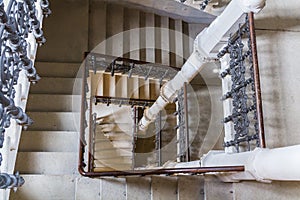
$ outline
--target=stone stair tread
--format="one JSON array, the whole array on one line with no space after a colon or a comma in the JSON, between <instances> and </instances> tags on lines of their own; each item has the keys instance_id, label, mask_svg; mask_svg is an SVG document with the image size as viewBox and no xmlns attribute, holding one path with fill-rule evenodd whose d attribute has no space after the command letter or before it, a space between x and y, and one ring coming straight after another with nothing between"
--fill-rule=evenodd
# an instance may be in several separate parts
<instances>
[{"instance_id":1,"label":"stone stair tread","mask_svg":"<svg viewBox=\"0 0 300 200\"><path fill-rule=\"evenodd\" d=\"M130 148L116 148L112 147L114 148L99 149L99 151L95 151L95 153L97 153L102 154L102 151L104 155L104 153L109 153L117 151L117 152L126 153L130 152L133 150Z\"/></svg>"},{"instance_id":2,"label":"stone stair tread","mask_svg":"<svg viewBox=\"0 0 300 200\"><path fill-rule=\"evenodd\" d=\"M16 171L18 171L22 174L45 174L56 175L77 174L77 162L78 156L76 152L19 152L17 158L16 167Z\"/></svg>"},{"instance_id":3,"label":"stone stair tread","mask_svg":"<svg viewBox=\"0 0 300 200\"><path fill-rule=\"evenodd\" d=\"M78 132L64 131L23 131L22 134L22 139L20 140L19 149L20 152L53 152L57 151L62 152L77 152L78 150Z\"/></svg>"},{"instance_id":4,"label":"stone stair tread","mask_svg":"<svg viewBox=\"0 0 300 200\"><path fill-rule=\"evenodd\" d=\"M130 170L131 170L132 166L131 168L131 165L127 164L129 165L115 165L116 167L115 169L114 166L109 167L101 166L97 166L94 168L94 172L100 172L115 171L120 171L125 170L123 171Z\"/></svg>"},{"instance_id":5,"label":"stone stair tread","mask_svg":"<svg viewBox=\"0 0 300 200\"><path fill-rule=\"evenodd\" d=\"M127 166L125 167L133 165L132 164L132 160L128 159L119 158L117 161L117 159L109 160L95 160L94 164L95 164L96 167L106 167L110 166L108 167L119 165L120 167L123 166L121 167Z\"/></svg>"},{"instance_id":6,"label":"stone stair tread","mask_svg":"<svg viewBox=\"0 0 300 200\"><path fill-rule=\"evenodd\" d=\"M119 166L122 167L123 165L127 166L130 165L131 167L132 163L132 160L129 158L128 158L118 157L120 158L108 159L94 160L94 163L95 167L111 167L113 166L115 168Z\"/></svg>"},{"instance_id":7,"label":"stone stair tread","mask_svg":"<svg viewBox=\"0 0 300 200\"><path fill-rule=\"evenodd\" d=\"M93 152L93 155L95 159L109 158L120 157L126 156L127 157L131 157L132 155L131 148L130 151L118 149L107 149L109 150L104 150Z\"/></svg>"},{"instance_id":8,"label":"stone stair tread","mask_svg":"<svg viewBox=\"0 0 300 200\"><path fill-rule=\"evenodd\" d=\"M31 86L30 89L30 94L73 94L73 90L75 83L76 79L74 78L65 78L57 77L59 78L49 77L44 77L36 84Z\"/></svg>"},{"instance_id":9,"label":"stone stair tread","mask_svg":"<svg viewBox=\"0 0 300 200\"><path fill-rule=\"evenodd\" d=\"M81 63L68 63L50 62L35 62L35 66L38 72L38 73L42 78L47 77L55 77L72 78L76 77L78 72L80 68Z\"/></svg>"},{"instance_id":10,"label":"stone stair tread","mask_svg":"<svg viewBox=\"0 0 300 200\"><path fill-rule=\"evenodd\" d=\"M132 169L132 161L130 160L116 162L112 162L97 160L97 162L94 162L94 168L93 168L94 170L98 168L100 170L99 168L101 168L102 171L103 169L104 168L109 168L109 171L117 171L128 170Z\"/></svg>"},{"instance_id":11,"label":"stone stair tread","mask_svg":"<svg viewBox=\"0 0 300 200\"><path fill-rule=\"evenodd\" d=\"M22 187L18 188L17 192L11 192L10 199L13 200L36 200L40 199L47 200L61 199L68 200L75 199L76 183L76 176L68 175L37 175L31 174L29 175L25 174L20 175L25 179L25 183Z\"/></svg>"},{"instance_id":12,"label":"stone stair tread","mask_svg":"<svg viewBox=\"0 0 300 200\"><path fill-rule=\"evenodd\" d=\"M109 134L104 134L106 135L99 133L101 134L96 134L95 137L95 141L96 143L99 139L99 141L104 141L102 140L107 141L107 140L114 141L116 140L120 141L124 140L125 141L132 141L132 136L128 135L124 133L122 134L115 134L111 133Z\"/></svg>"},{"instance_id":13,"label":"stone stair tread","mask_svg":"<svg viewBox=\"0 0 300 200\"><path fill-rule=\"evenodd\" d=\"M130 142L116 141L110 142L112 141L108 141L106 142L98 142L94 144L94 147L95 151L105 149L109 149L113 148L120 149L132 149L132 145L133 147L131 140Z\"/></svg>"},{"instance_id":14,"label":"stone stair tread","mask_svg":"<svg viewBox=\"0 0 300 200\"><path fill-rule=\"evenodd\" d=\"M79 121L79 117L76 113L72 112L27 112L28 115L33 119L34 123L34 124L28 127L28 130L33 131L74 131L79 130L78 124L77 121Z\"/></svg>"},{"instance_id":15,"label":"stone stair tread","mask_svg":"<svg viewBox=\"0 0 300 200\"><path fill-rule=\"evenodd\" d=\"M78 106L75 105L79 105L81 99L80 95L60 94L30 94L28 98L27 108L27 111L32 112L44 111L45 112L71 112L77 108L78 110ZM54 103L49 103L49 99L52 102L56 102Z\"/></svg>"}]
</instances>

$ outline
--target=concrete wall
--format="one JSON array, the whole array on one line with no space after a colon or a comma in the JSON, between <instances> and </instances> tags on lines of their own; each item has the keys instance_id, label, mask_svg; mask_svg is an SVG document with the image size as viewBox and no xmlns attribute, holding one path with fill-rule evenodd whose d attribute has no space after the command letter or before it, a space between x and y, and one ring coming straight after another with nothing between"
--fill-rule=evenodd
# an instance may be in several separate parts
<instances>
[{"instance_id":1,"label":"concrete wall","mask_svg":"<svg viewBox=\"0 0 300 200\"><path fill-rule=\"evenodd\" d=\"M261 72L262 88L262 94L265 120L266 138L268 147L277 147L298 144L300 143L300 137L298 133L299 127L298 120L300 116L300 108L298 104L300 96L297 90L300 82L300 70L298 66L300 59L298 52L300 48L300 33L300 15L297 11L300 7L300 3L296 1L288 0L284 1L268 1L266 7L257 17L256 23L259 60Z\"/></svg>"}]
</instances>

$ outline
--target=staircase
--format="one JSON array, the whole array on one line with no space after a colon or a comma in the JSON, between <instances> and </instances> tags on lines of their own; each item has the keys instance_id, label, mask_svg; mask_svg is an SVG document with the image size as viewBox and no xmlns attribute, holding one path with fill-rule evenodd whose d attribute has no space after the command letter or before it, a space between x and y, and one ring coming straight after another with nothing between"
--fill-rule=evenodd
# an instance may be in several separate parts
<instances>
[{"instance_id":1,"label":"staircase","mask_svg":"<svg viewBox=\"0 0 300 200\"><path fill-rule=\"evenodd\" d=\"M42 79L38 84L31 86L27 109L28 114L32 117L35 123L28 130L23 131L16 165L16 171L20 171L26 182L16 193L12 192L10 199L22 200L85 199L204 199L203 189L204 185L202 176L191 177L187 176L171 177L156 176L152 177L139 177L92 179L80 176L77 171L78 155L78 122L74 122L74 115L78 114L76 110L72 110L72 101L81 97L72 91L82 59L83 52L94 50L94 52L163 64L171 66L180 67L192 49L191 40L182 34L187 34L193 38L206 24L189 24L180 20L154 14L101 1L93 1L89 4L85 1L76 1L71 5L66 1L53 1L51 5L53 14L45 24L45 31L48 42L46 46L39 51L36 67ZM107 106L99 104L97 109L101 110L97 116L97 135L94 146L96 171L106 171L112 168L132 169L132 133L127 131L133 124L126 121L121 131L116 130L111 124L119 121L118 116L111 112L113 106L122 112L131 112L131 107L113 105ZM156 99L160 86L156 80L137 78L127 78L117 75L112 77L107 74L99 74L98 79L102 81L102 88L95 88L99 95L117 97L125 97L149 99ZM107 43L98 44L117 33L139 27L159 27L167 29L153 29L149 31L140 31L137 36L135 31ZM162 153L164 162L170 159L176 160L176 140L173 149L167 149ZM167 120L165 135L171 129L176 121L176 117ZM162 142L163 146L169 143L177 135L173 133ZM167 115L171 115L174 111L174 106L167 110ZM76 21L76 32L74 28L73 21ZM64 26L64 31L56 28ZM122 87L113 87L121 83ZM120 159L124 163L120 167ZM125 140L119 142L120 137ZM151 159L152 153L147 157ZM151 160L146 164L152 164ZM141 140L139 145L144 144ZM66 13L65 9L71 11Z\"/></svg>"},{"instance_id":2,"label":"staircase","mask_svg":"<svg viewBox=\"0 0 300 200\"><path fill-rule=\"evenodd\" d=\"M138 133L134 132L136 124L134 126L134 116L137 116L143 112L143 107L133 107L129 105L125 105L126 101L122 102L121 99L141 99L145 101L150 100L154 101L158 98L161 84L159 80L153 79L147 79L140 77L130 77L126 75L117 74L113 76L107 73L99 72L95 74L92 72L90 73L91 81L90 86L91 96L115 97L121 100L110 104L98 104L92 107L92 115L96 114L96 130L94 138L93 152L94 156L94 171L129 170L138 167L155 164L150 159L155 159L143 154L152 152L155 156L155 142L153 138L155 135L155 129L149 130L141 137L137 136ZM162 146L169 144L175 137L173 128L176 126L176 117L172 115L175 111L175 107L169 106L163 115L162 122L163 120L162 132L164 140ZM164 163L171 157L164 155ZM166 137L170 132L172 137ZM176 151L171 154L176 157ZM169 150L164 150L165 152L169 152Z\"/></svg>"}]
</instances>

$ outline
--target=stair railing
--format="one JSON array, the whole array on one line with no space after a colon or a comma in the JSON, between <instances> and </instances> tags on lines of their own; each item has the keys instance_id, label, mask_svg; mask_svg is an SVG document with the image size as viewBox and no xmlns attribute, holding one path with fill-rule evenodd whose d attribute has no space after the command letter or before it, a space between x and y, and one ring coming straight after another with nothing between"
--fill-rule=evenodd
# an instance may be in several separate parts
<instances>
[{"instance_id":1,"label":"stair railing","mask_svg":"<svg viewBox=\"0 0 300 200\"><path fill-rule=\"evenodd\" d=\"M18 146L21 129L20 127L26 128L33 123L32 119L24 112L29 89L29 82L35 84L40 78L37 74L34 65L35 56L37 49L37 45L42 45L46 41L43 35L42 26L43 16L47 16L51 13L48 0L42 0L38 3L33 0L0 0L0 44L1 48L0 55L0 70L1 72L0 83L0 149L1 147L0 158L1 171L0 178L0 188L3 189L20 187L24 183L24 179L17 174L14 175L6 173L12 173L14 169L7 166L15 166L7 162L10 160L15 160L16 156L16 150Z\"/></svg>"},{"instance_id":2,"label":"stair railing","mask_svg":"<svg viewBox=\"0 0 300 200\"><path fill-rule=\"evenodd\" d=\"M93 144L95 136L95 120L92 120L94 125L88 125L90 124L89 120L94 119L93 110L88 102L92 102L95 104L102 104L108 106L113 104L120 106L129 106L134 109L140 107L144 109L152 105L155 101L149 100L126 98L99 96L88 97L86 96L89 92L88 77L90 73L98 73L99 71L103 73L110 73L114 70L113 75L120 74L129 76L130 73L135 76L139 76L144 77L145 75L149 78L154 78L159 81L161 80L165 81L171 78L175 73L169 74L168 71L173 71L167 66L162 66L157 64L147 63L145 68L149 70L147 74L145 69L140 69L141 62L139 61L130 60L130 63L120 62L124 58L117 58L115 57L92 53L88 55L85 60L85 67L83 68L82 87L81 115L80 132L80 140L79 163L78 168L81 175L89 177L116 176L155 175L190 174L198 174L212 172L219 172L240 171L244 170L243 166L206 167L193 167L165 168L161 166L161 137L162 139L161 131L162 127L155 131L157 133L156 138L156 151L158 154L158 166L153 169L147 169L135 168L133 163L132 169L128 170L95 171L93 161L95 161L93 153ZM136 124L133 127L133 141L138 130ZM137 112L135 112L134 120L137 124ZM132 154L135 155L134 150L134 144ZM186 117L183 113L184 119ZM109 61L114 63L109 63Z\"/></svg>"},{"instance_id":3,"label":"stair railing","mask_svg":"<svg viewBox=\"0 0 300 200\"><path fill-rule=\"evenodd\" d=\"M175 128L177 131L177 151L178 153L177 158L177 162L189 162L190 160L190 151L189 134L188 117L187 88L187 84L185 83L183 88L178 92L178 95L176 99L177 103L177 111L173 114L177 115L178 121L177 125Z\"/></svg>"},{"instance_id":4,"label":"stair railing","mask_svg":"<svg viewBox=\"0 0 300 200\"><path fill-rule=\"evenodd\" d=\"M253 13L249 13L248 15L245 15L245 22L239 26L238 31L228 39L228 44L219 52L218 57L220 58L224 57L220 76L222 79L223 90L224 112L225 117L223 121L225 129L225 140L224 145L226 152L232 152L250 151L257 147L265 148L265 142L263 121L262 112L262 105L258 65L256 49L256 45L253 18Z\"/></svg>"}]
</instances>

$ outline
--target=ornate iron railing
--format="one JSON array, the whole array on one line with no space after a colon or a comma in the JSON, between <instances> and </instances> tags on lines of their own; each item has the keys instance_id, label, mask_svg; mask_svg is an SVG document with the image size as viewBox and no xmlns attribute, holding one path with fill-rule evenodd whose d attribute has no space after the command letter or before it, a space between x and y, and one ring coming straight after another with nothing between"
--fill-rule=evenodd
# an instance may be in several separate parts
<instances>
[{"instance_id":1,"label":"ornate iron railing","mask_svg":"<svg viewBox=\"0 0 300 200\"><path fill-rule=\"evenodd\" d=\"M5 6L3 0L0 0L0 45L1 49L0 54L0 69L1 73L0 78L0 148L2 148L5 137L5 130L11 126L11 119L15 119L18 124L25 127L33 123L32 119L23 111L21 107L16 106L14 100L16 93L15 85L17 85L20 72L25 70L25 73L31 83L36 83L40 78L37 74L33 62L28 56L33 44L29 44L30 38L33 34L37 44L42 45L46 41L43 35L43 31L41 29L41 23L38 18L38 12L36 6L36 0L10 0L8 4ZM8 175L0 174L1 179L0 188L8 188L9 185L13 185L13 187L21 186L22 181L18 181L18 184L8 184ZM51 13L48 0L42 0L40 4L43 16L47 16ZM1 166L2 156L0 153L0 164ZM9 175L10 179L14 175ZM17 180L20 180L16 177Z\"/></svg>"},{"instance_id":2,"label":"ornate iron railing","mask_svg":"<svg viewBox=\"0 0 300 200\"><path fill-rule=\"evenodd\" d=\"M11 175L6 173L1 173L0 176L0 189L6 189L17 188L23 185L25 181L24 180L19 174L18 171L15 175Z\"/></svg>"},{"instance_id":3,"label":"ornate iron railing","mask_svg":"<svg viewBox=\"0 0 300 200\"><path fill-rule=\"evenodd\" d=\"M220 76L224 79L227 75L231 77L231 90L226 93L222 98L223 101L228 101L230 98L232 102L232 111L231 115L225 117L223 121L225 123L233 123L234 138L229 141L225 141L224 147L235 147L236 152L245 151L249 151L257 147L265 147L263 125L260 91L259 76L257 62L255 38L253 19L253 14L251 13L245 16L245 23L240 25L238 31L229 38L227 46L219 52L218 57L221 58L226 54L230 55L229 67L221 72Z\"/></svg>"},{"instance_id":4,"label":"ornate iron railing","mask_svg":"<svg viewBox=\"0 0 300 200\"><path fill-rule=\"evenodd\" d=\"M178 119L177 126L174 128L178 130L177 138L178 146L178 161L181 162L188 162L190 161L189 136L188 117L187 96L187 84L185 83L183 88L178 92L178 97L176 98L178 107L176 113L173 113L178 116Z\"/></svg>"}]
</instances>

